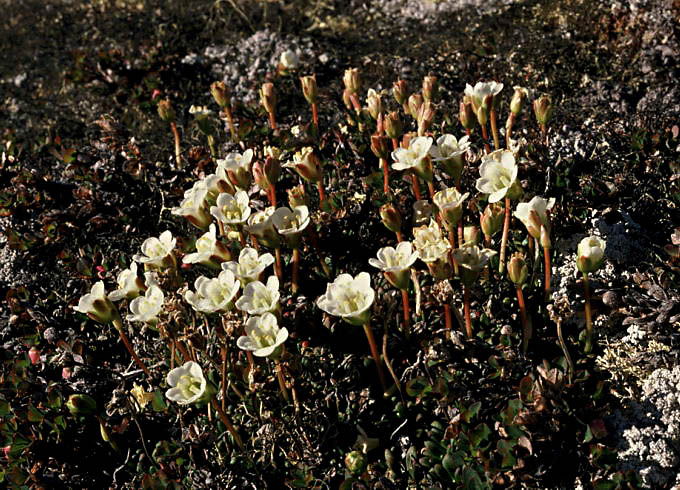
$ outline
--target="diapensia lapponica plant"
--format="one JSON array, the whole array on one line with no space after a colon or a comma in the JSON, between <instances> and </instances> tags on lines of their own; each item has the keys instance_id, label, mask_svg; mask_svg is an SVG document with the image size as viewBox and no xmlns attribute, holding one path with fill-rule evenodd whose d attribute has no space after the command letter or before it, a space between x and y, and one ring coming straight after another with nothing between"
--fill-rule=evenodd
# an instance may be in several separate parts
<instances>
[{"instance_id":1,"label":"diapensia lapponica plant","mask_svg":"<svg viewBox=\"0 0 680 490\"><path fill-rule=\"evenodd\" d=\"M401 334L406 342L415 323L432 332L444 326L449 337L455 329L471 340L478 335L470 297L482 294L488 282L505 283L508 297L517 297L522 336L515 345L524 354L531 351L531 314L540 308L527 308L523 293L537 287L533 272L543 266L545 302L551 299L552 213L557 205L554 198L527 195L521 184L526 141L512 138L512 130L528 121L519 117L531 97L528 88L514 87L502 139L497 120L503 115L504 83L485 80L466 85L459 102L440 99L436 77L426 77L420 91L411 91L404 79L394 83L391 93L364 88L358 68L347 69L343 78L346 113L340 128L324 128L318 109L321 99L314 74L301 75L302 66L288 52L272 80L261 85L259 96L266 115L260 123L270 135L263 143L249 144L233 106L229 88L217 81L210 89L236 150L220 153L217 143L219 127L210 108L194 105L190 111L209 143L213 164L189 187L171 212L176 219L188 221L195 233L192 237L177 237L171 229L146 239L112 286L98 281L74 308L98 322L113 325L137 367L152 385L162 387L180 412L190 405L214 410L231 438L233 450L249 453L249 439L231 419L230 400L253 396L276 377L282 400L301 410L293 368L298 354L286 348L296 327L290 320L290 302L282 305L281 298L316 293L316 318L343 319L349 335L357 335L356 326L364 330L381 393L389 394L400 388L399 376L388 363L386 343L380 351L373 331L385 318L373 316L385 297L373 288L383 278L401 294ZM328 175L342 188L343 168L334 162L328 145L319 143L320 135L329 130L362 133L370 143L364 164L369 174L381 172L381 207L374 207L375 219L396 235L389 243L360 245L374 248L374 257L366 262L339 266L323 245L324 225L342 213L342 203L325 195ZM303 137L289 137L292 129L277 121L277 77L300 75L301 93L311 106L312 116ZM577 264L584 277L586 296L586 352L591 351L593 339L588 278L604 260L605 243L593 236L579 244ZM433 316L424 327L419 293L424 284L445 286L452 293L441 298L442 317ZM141 329L155 334L166 348L152 367L151 354L137 352L128 335ZM552 107L550 98L542 94L532 103L543 140L548 138ZM160 117L174 129L177 168L184 168L174 113L168 101L159 102ZM326 292L305 290L305 281L314 275L326 278ZM301 254L316 255L322 269L300 270L315 261L302 260ZM504 276L508 248L514 252L507 267L512 290ZM513 220L513 215L526 228L526 236ZM404 206L412 192L415 206ZM512 227L520 238L509 242ZM539 245L544 251L544 261L538 260ZM298 185L279 187L280 180Z\"/></svg>"}]
</instances>

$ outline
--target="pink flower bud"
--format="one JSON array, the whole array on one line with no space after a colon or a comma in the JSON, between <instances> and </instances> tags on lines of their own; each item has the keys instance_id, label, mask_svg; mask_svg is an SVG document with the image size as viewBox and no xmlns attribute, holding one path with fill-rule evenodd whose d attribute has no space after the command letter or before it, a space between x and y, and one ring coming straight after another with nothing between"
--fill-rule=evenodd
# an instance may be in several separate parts
<instances>
[{"instance_id":1,"label":"pink flower bud","mask_svg":"<svg viewBox=\"0 0 680 490\"><path fill-rule=\"evenodd\" d=\"M28 352L28 355L33 365L38 364L40 361L40 350L35 347L31 347Z\"/></svg>"},{"instance_id":2,"label":"pink flower bud","mask_svg":"<svg viewBox=\"0 0 680 490\"><path fill-rule=\"evenodd\" d=\"M72 374L71 368L67 367L64 367L62 370L62 378L66 380L70 378Z\"/></svg>"}]
</instances>

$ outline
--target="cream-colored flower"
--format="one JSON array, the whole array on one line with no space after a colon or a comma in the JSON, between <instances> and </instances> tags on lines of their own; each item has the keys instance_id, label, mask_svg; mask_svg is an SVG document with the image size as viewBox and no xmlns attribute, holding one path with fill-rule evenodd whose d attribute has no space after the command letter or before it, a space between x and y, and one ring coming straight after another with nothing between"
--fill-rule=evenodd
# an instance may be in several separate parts
<instances>
[{"instance_id":1,"label":"cream-colored flower","mask_svg":"<svg viewBox=\"0 0 680 490\"><path fill-rule=\"evenodd\" d=\"M157 317L163 306L165 300L163 291L157 285L151 285L146 291L144 296L139 296L131 301L129 307L132 314L127 316L128 321L137 321L155 325L158 321Z\"/></svg>"},{"instance_id":2,"label":"cream-colored flower","mask_svg":"<svg viewBox=\"0 0 680 490\"><path fill-rule=\"evenodd\" d=\"M370 276L367 272L362 272L353 278L348 274L342 274L337 277L334 282L327 285L326 293L317 299L317 306L325 312L335 316L339 316L348 323L355 325L364 325L370 320L370 307L372 306L375 296L375 292L370 285Z\"/></svg>"},{"instance_id":3,"label":"cream-colored flower","mask_svg":"<svg viewBox=\"0 0 680 490\"><path fill-rule=\"evenodd\" d=\"M293 160L289 161L281 166L285 168L290 168L296 171L300 177L310 182L320 182L322 175L321 162L314 152L312 147L304 147L293 155Z\"/></svg>"},{"instance_id":4,"label":"cream-colored flower","mask_svg":"<svg viewBox=\"0 0 680 490\"><path fill-rule=\"evenodd\" d=\"M294 207L293 210L286 207L283 207L276 209L272 216L272 221L276 229L281 235L286 236L292 235L296 236L306 229L310 222L309 210L305 205Z\"/></svg>"},{"instance_id":5,"label":"cream-colored flower","mask_svg":"<svg viewBox=\"0 0 680 490\"><path fill-rule=\"evenodd\" d=\"M172 208L171 213L185 218L193 225L200 229L206 229L212 220L206 208L206 200L208 193L208 189L205 182L201 180L196 182L193 186L184 193L184 198L178 207Z\"/></svg>"},{"instance_id":6,"label":"cream-colored flower","mask_svg":"<svg viewBox=\"0 0 680 490\"><path fill-rule=\"evenodd\" d=\"M137 297L140 293L146 289L143 281L138 276L138 267L136 262L132 262L129 269L126 269L120 272L117 277L117 289L108 294L108 298L112 301L118 301L125 298L129 300Z\"/></svg>"},{"instance_id":7,"label":"cream-colored flower","mask_svg":"<svg viewBox=\"0 0 680 490\"><path fill-rule=\"evenodd\" d=\"M254 153L252 149L249 149L242 153L235 152L227 154L224 159L217 160L217 165L224 168L232 184L242 189L246 190L249 188L251 180L251 170L252 160Z\"/></svg>"},{"instance_id":8,"label":"cream-colored flower","mask_svg":"<svg viewBox=\"0 0 680 490\"><path fill-rule=\"evenodd\" d=\"M243 291L242 295L236 302L236 306L239 310L247 312L250 315L262 315L268 312L273 313L279 306L280 293L279 290L279 279L275 276L270 276L267 281L266 285L259 281L255 281L248 283Z\"/></svg>"},{"instance_id":9,"label":"cream-colored flower","mask_svg":"<svg viewBox=\"0 0 680 490\"><path fill-rule=\"evenodd\" d=\"M219 194L215 206L211 206L210 213L218 220L227 225L239 225L246 222L251 213L251 209L249 206L249 198L247 192L240 190L234 195L223 193Z\"/></svg>"},{"instance_id":10,"label":"cream-colored flower","mask_svg":"<svg viewBox=\"0 0 680 490\"><path fill-rule=\"evenodd\" d=\"M193 361L188 361L185 364L170 371L167 376L167 382L170 387L166 392L166 396L169 400L174 401L181 405L186 405L201 401L203 397L208 391L208 384L204 376L200 365Z\"/></svg>"},{"instance_id":11,"label":"cream-colored flower","mask_svg":"<svg viewBox=\"0 0 680 490\"><path fill-rule=\"evenodd\" d=\"M254 316L249 318L245 325L245 331L246 335L240 337L237 341L238 347L244 350L252 352L254 356L263 357L276 356L280 351L279 347L283 344L288 337L288 330L284 327L280 329L276 316L270 313L265 313L261 316Z\"/></svg>"},{"instance_id":12,"label":"cream-colored flower","mask_svg":"<svg viewBox=\"0 0 680 490\"><path fill-rule=\"evenodd\" d=\"M280 242L279 236L274 226L272 218L276 208L270 206L251 215L248 219L248 224L247 229L250 234L256 237L259 243L266 247L273 248L277 248Z\"/></svg>"},{"instance_id":13,"label":"cream-colored flower","mask_svg":"<svg viewBox=\"0 0 680 490\"><path fill-rule=\"evenodd\" d=\"M222 242L217 239L216 232L216 228L215 224L210 224L208 231L195 241L196 252L187 254L182 259L183 263L188 264L199 263L212 268L220 268L220 264L231 259L231 254L226 246Z\"/></svg>"},{"instance_id":14,"label":"cream-colored flower","mask_svg":"<svg viewBox=\"0 0 680 490\"><path fill-rule=\"evenodd\" d=\"M409 280L409 272L410 268L418 258L418 253L414 251L411 242L403 241L398 244L396 248L390 247L385 247L378 250L377 255L377 259L373 258L369 258L369 264L383 271L386 278L391 284L399 289L407 289Z\"/></svg>"},{"instance_id":15,"label":"cream-colored flower","mask_svg":"<svg viewBox=\"0 0 680 490\"><path fill-rule=\"evenodd\" d=\"M453 177L457 182L460 177L463 169L463 154L470 148L469 137L466 135L458 140L453 134L444 134L438 138L436 146L433 145L430 150L430 155L435 162L439 162L444 172Z\"/></svg>"},{"instance_id":16,"label":"cream-colored flower","mask_svg":"<svg viewBox=\"0 0 680 490\"><path fill-rule=\"evenodd\" d=\"M243 286L252 281L258 280L259 276L265 268L274 263L275 259L270 253L266 253L260 256L254 248L246 247L240 251L238 262L233 261L222 263L222 269L231 271L241 282Z\"/></svg>"},{"instance_id":17,"label":"cream-colored flower","mask_svg":"<svg viewBox=\"0 0 680 490\"><path fill-rule=\"evenodd\" d=\"M493 104L493 100L503 88L503 84L494 81L488 82L480 82L476 83L474 87L469 84L466 84L464 94L469 97L473 105L475 112L477 112L479 107L483 108L487 111L492 109L488 105L489 97L491 97L491 101Z\"/></svg>"},{"instance_id":18,"label":"cream-colored flower","mask_svg":"<svg viewBox=\"0 0 680 490\"><path fill-rule=\"evenodd\" d=\"M287 50L282 52L280 56L280 64L284 69L291 70L297 69L300 63L300 60L296 52L291 50Z\"/></svg>"},{"instance_id":19,"label":"cream-colored flower","mask_svg":"<svg viewBox=\"0 0 680 490\"><path fill-rule=\"evenodd\" d=\"M103 281L99 281L91 287L91 292L81 297L77 306L73 307L74 310L85 314L90 318L101 323L110 323L119 318L118 311L111 301L106 295L105 288Z\"/></svg>"},{"instance_id":20,"label":"cream-colored flower","mask_svg":"<svg viewBox=\"0 0 680 490\"><path fill-rule=\"evenodd\" d=\"M481 158L483 159L479 169L481 177L476 181L476 187L478 191L485 194L489 194L488 201L491 203L497 202L506 197L513 199L518 197L521 193L521 188L517 181L518 169L514 156L510 150L497 150Z\"/></svg>"},{"instance_id":21,"label":"cream-colored flower","mask_svg":"<svg viewBox=\"0 0 680 490\"><path fill-rule=\"evenodd\" d=\"M555 202L554 198L547 200L540 196L536 196L527 203L519 203L514 214L525 226L529 234L536 239L541 239L541 228L544 227L550 233L550 222L548 218L548 211L554 206Z\"/></svg>"},{"instance_id":22,"label":"cream-colored flower","mask_svg":"<svg viewBox=\"0 0 680 490\"><path fill-rule=\"evenodd\" d=\"M469 193L462 194L455 188L448 188L438 192L434 195L433 200L440 212L440 214L450 229L454 227L462 217L463 207L463 202L469 195Z\"/></svg>"},{"instance_id":23,"label":"cream-colored flower","mask_svg":"<svg viewBox=\"0 0 680 490\"><path fill-rule=\"evenodd\" d=\"M467 245L453 250L453 256L460 267L460 273L462 282L469 287L477 280L481 271L486 265L490 259L496 252L489 249L481 249L476 245Z\"/></svg>"},{"instance_id":24,"label":"cream-colored flower","mask_svg":"<svg viewBox=\"0 0 680 490\"><path fill-rule=\"evenodd\" d=\"M145 240L142 244L141 248L142 254L137 254L133 256L133 260L153 268L161 268L175 265L173 253L176 244L176 240L170 231L166 229L158 238L152 237Z\"/></svg>"},{"instance_id":25,"label":"cream-colored flower","mask_svg":"<svg viewBox=\"0 0 680 490\"><path fill-rule=\"evenodd\" d=\"M233 300L239 289L240 285L240 281L235 278L234 273L228 270L223 270L217 277L211 279L201 276L196 279L194 284L196 292L190 290L186 291L184 295L185 300L197 311L207 313L225 312L231 310L233 306Z\"/></svg>"},{"instance_id":26,"label":"cream-colored flower","mask_svg":"<svg viewBox=\"0 0 680 490\"><path fill-rule=\"evenodd\" d=\"M421 260L426 263L435 262L444 256L451 247L449 241L442 236L441 229L434 219L431 219L429 226L422 226L414 229L414 245Z\"/></svg>"},{"instance_id":27,"label":"cream-colored flower","mask_svg":"<svg viewBox=\"0 0 680 490\"><path fill-rule=\"evenodd\" d=\"M213 112L205 106L198 106L192 105L189 110L190 114L194 115L195 118L199 120L204 119L210 116Z\"/></svg>"},{"instance_id":28,"label":"cream-colored flower","mask_svg":"<svg viewBox=\"0 0 680 490\"><path fill-rule=\"evenodd\" d=\"M587 274L596 271L602 265L605 256L606 242L597 236L590 236L583 239L579 244L577 250L577 257L576 262L578 270L584 274Z\"/></svg>"},{"instance_id":29,"label":"cream-colored flower","mask_svg":"<svg viewBox=\"0 0 680 490\"><path fill-rule=\"evenodd\" d=\"M429 152L433 142L433 138L421 136L411 140L408 149L398 148L393 151L391 155L395 163L392 164L392 169L400 171L413 171L420 177L427 181L432 181L432 175L429 158Z\"/></svg>"}]
</instances>

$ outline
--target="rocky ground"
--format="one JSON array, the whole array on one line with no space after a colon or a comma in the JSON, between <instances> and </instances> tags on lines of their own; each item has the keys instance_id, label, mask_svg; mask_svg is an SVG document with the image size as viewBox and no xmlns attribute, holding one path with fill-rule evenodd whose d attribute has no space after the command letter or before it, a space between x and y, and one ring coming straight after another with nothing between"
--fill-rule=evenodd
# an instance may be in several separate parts
<instances>
[{"instance_id":1,"label":"rocky ground","mask_svg":"<svg viewBox=\"0 0 680 490\"><path fill-rule=\"evenodd\" d=\"M672 487L680 484L680 423L678 357L680 313L677 260L680 138L679 41L680 4L676 1L411 0L291 2L27 1L6 2L7 23L0 33L0 141L0 228L0 337L3 347L0 408L3 445L10 447L2 462L2 480L41 487L132 487L176 484L241 488L280 484L321 488L341 484L401 488L428 484L450 489L431 451L432 440L450 447L456 419L481 400L480 424L503 424L517 394L527 412L522 422L509 416L531 442L518 445L485 487L574 488ZM180 418L157 399L154 411L136 412L127 404L129 356L110 331L75 314L72 308L98 278L112 284L144 240L169 228L188 243L195 231L168 212L197 177L212 172L209 151L188 110L192 104L212 105L209 83L222 79L231 88L239 120L265 127L266 116L258 108L258 87L273 74L284 50L297 52L304 73L317 73L324 154L345 164L346 172L328 177L329 194L347 198L343 217L334 214L321 231L325 250L337 271L359 272L376 250L347 247L347 238L384 245L391 239L375 215L365 160L373 158L364 141L339 134L347 114L341 99L343 70L359 66L365 89L385 90L386 101L393 82L401 77L417 88L426 74L436 75L441 88L440 114L458 134L457 110L466 83L494 79L510 88L519 84L552 97L555 107L547 146L542 145L528 109L515 134L529 148L522 182L526 192L558 197L554 231L553 298L567 296L574 312L582 311L582 285L574 263L576 244L591 233L607 239L607 264L592 276L598 348L579 362L579 380L567 387L549 374L561 352L538 295L529 300L537 316L536 343L526 359L504 344L505 326L517 322L498 285L489 284L473 300L481 333L475 344L454 345L442 336L442 320L427 301L412 346L394 334L389 340L390 356L402 383L413 390L404 399L380 400L365 379L374 368L361 360L367 354L334 323L323 325L313 303L326 286L311 252L302 261L310 276L300 295L285 297L285 308L299 344L308 343L311 354L292 367L306 400L302 415L281 411L279 401L259 401L257 421L233 409L243 433L251 433L250 462L226 452L226 442L211 432L198 410ZM294 77L281 78L278 111L283 134L307 122L309 110ZM92 395L119 448L101 439L97 419L69 417L62 403L72 392ZM157 99L168 97L176 108L187 170L175 169L171 130L157 117ZM379 446L368 452L369 470L351 482L342 459L364 430ZM471 448L464 463L486 477L503 447L492 435L493 448ZM135 335L135 347L162 367L161 344L151 331ZM550 408L543 412L522 385L527 377L544 387L551 378ZM583 316L576 313L565 325L568 342L577 353ZM418 392L412 380L428 378L437 397ZM238 149L225 135L218 143L221 154ZM31 365L26 354L34 345L41 357ZM250 137L259 143L270 137L264 130ZM470 188L478 175L470 173L463 181ZM156 389L166 370L156 372ZM280 188L296 181L288 174ZM461 484L473 488L479 476ZM397 406L411 414L402 419Z\"/></svg>"}]
</instances>

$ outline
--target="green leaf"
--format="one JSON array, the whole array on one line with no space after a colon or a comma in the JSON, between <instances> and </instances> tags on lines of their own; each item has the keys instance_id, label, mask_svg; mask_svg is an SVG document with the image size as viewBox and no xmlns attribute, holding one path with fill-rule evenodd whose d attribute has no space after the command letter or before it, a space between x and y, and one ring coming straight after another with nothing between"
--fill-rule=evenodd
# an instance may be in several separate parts
<instances>
[{"instance_id":1,"label":"green leaf","mask_svg":"<svg viewBox=\"0 0 680 490\"><path fill-rule=\"evenodd\" d=\"M489 487L486 485L484 485L479 475L476 471L471 468L466 466L463 470L463 487L467 490L482 490Z\"/></svg>"},{"instance_id":2,"label":"green leaf","mask_svg":"<svg viewBox=\"0 0 680 490\"><path fill-rule=\"evenodd\" d=\"M486 440L491 433L491 431L487 425L483 423L481 423L472 430L468 434L470 442L473 448L477 448L482 441Z\"/></svg>"},{"instance_id":3,"label":"green leaf","mask_svg":"<svg viewBox=\"0 0 680 490\"><path fill-rule=\"evenodd\" d=\"M415 469L417 458L417 452L415 446L411 446L408 450L406 454L406 463L407 469L411 478L411 479L415 480Z\"/></svg>"},{"instance_id":4,"label":"green leaf","mask_svg":"<svg viewBox=\"0 0 680 490\"><path fill-rule=\"evenodd\" d=\"M426 378L419 376L415 378L408 381L406 385L406 391L408 395L412 397L416 397L424 395L428 393L432 390L432 386L427 382Z\"/></svg>"},{"instance_id":5,"label":"green leaf","mask_svg":"<svg viewBox=\"0 0 680 490\"><path fill-rule=\"evenodd\" d=\"M476 402L468 407L468 408L462 411L461 416L461 420L467 423L471 422L475 418L479 411L481 407L481 402Z\"/></svg>"},{"instance_id":6,"label":"green leaf","mask_svg":"<svg viewBox=\"0 0 680 490\"><path fill-rule=\"evenodd\" d=\"M497 451L501 454L502 458L501 465L506 468L515 466L516 461L514 455L512 454L512 450L515 444L509 441L503 440L499 440L497 443Z\"/></svg>"}]
</instances>

